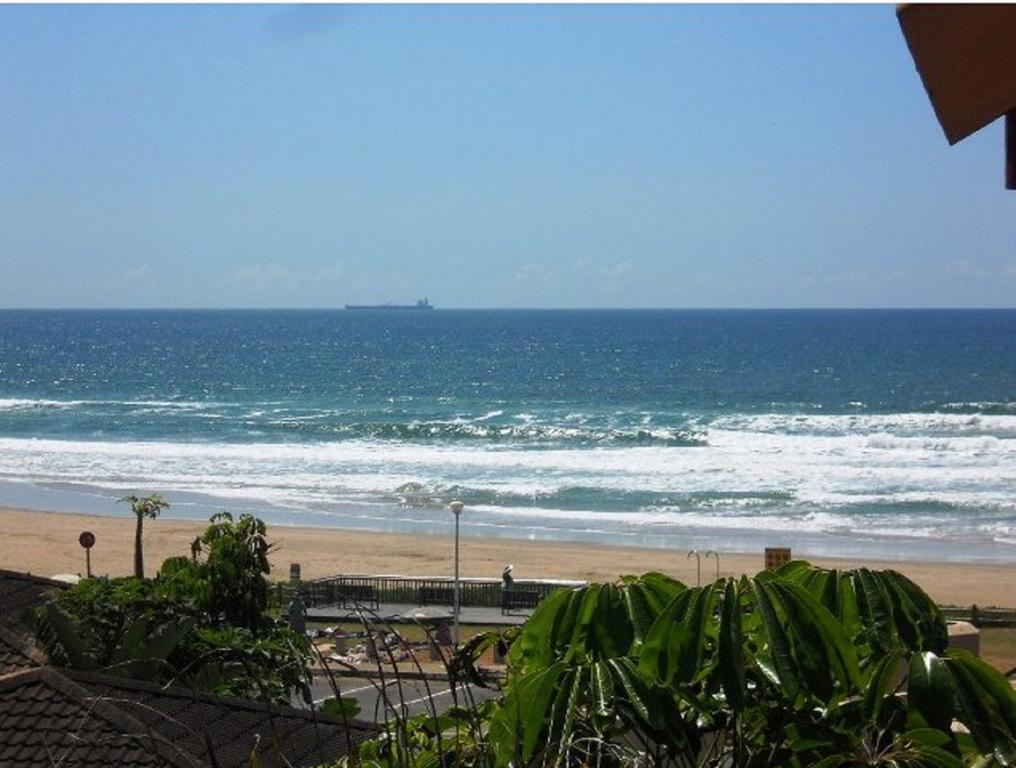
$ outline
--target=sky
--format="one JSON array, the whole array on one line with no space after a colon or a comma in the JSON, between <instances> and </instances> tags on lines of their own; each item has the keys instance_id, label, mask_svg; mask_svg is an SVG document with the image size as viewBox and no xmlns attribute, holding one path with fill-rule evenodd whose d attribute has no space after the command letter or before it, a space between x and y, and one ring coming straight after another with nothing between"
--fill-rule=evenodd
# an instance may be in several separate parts
<instances>
[{"instance_id":1,"label":"sky","mask_svg":"<svg viewBox=\"0 0 1016 768\"><path fill-rule=\"evenodd\" d=\"M347 302L409 302L425 296L440 308L647 307L1010 307L1016 305L1016 193L1003 191L1004 140L999 122L949 148L920 82L891 5L825 6L0 6L0 308L340 307Z\"/></svg>"}]
</instances>

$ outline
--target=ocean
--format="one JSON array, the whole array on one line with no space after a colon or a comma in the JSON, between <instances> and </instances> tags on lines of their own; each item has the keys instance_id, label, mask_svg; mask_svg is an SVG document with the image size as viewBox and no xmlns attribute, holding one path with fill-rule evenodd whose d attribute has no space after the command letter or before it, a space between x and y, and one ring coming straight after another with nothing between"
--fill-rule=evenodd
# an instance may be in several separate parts
<instances>
[{"instance_id":1,"label":"ocean","mask_svg":"<svg viewBox=\"0 0 1016 768\"><path fill-rule=\"evenodd\" d=\"M0 504L55 510L126 514L114 499L127 493L163 492L177 517L201 518L218 509L253 512L272 523L443 534L450 529L449 500L463 500L462 534L722 551L757 551L763 546L791 546L799 554L1016 562L1016 311L476 311L439 309L427 312L337 311L0 311Z\"/></svg>"}]
</instances>

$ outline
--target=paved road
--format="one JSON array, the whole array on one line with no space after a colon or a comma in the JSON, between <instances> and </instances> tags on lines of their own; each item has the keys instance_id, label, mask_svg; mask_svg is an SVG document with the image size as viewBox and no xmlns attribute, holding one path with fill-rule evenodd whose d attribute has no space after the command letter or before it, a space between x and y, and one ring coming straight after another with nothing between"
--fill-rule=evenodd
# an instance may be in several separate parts
<instances>
[{"instance_id":1,"label":"paved road","mask_svg":"<svg viewBox=\"0 0 1016 768\"><path fill-rule=\"evenodd\" d=\"M465 686L457 685L454 697L450 686L445 680L401 680L401 691L395 680L386 678L387 697L389 702L388 719L393 718L393 711L410 716L432 712L434 708L439 714L454 705L457 696L459 705L467 705L470 697L478 704L497 695L496 689L486 689L471 685ZM336 680L343 698L352 697L361 705L357 719L385 722L385 703L380 690L381 680L358 677L341 677ZM335 695L327 678L316 676L311 691L316 704Z\"/></svg>"}]
</instances>

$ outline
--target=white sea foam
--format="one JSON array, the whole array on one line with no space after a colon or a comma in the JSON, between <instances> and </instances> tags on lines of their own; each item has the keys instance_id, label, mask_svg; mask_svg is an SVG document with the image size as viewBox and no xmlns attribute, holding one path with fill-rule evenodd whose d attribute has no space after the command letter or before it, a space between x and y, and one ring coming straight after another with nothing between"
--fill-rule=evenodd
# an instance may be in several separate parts
<instances>
[{"instance_id":1,"label":"white sea foam","mask_svg":"<svg viewBox=\"0 0 1016 768\"><path fill-rule=\"evenodd\" d=\"M135 409L144 409L148 412L156 413L176 410L195 411L231 406L235 404L205 401L125 400L95 399L78 399L66 400L31 398L0 398L0 411L12 411L42 409L64 409L103 406L125 407Z\"/></svg>"},{"instance_id":2,"label":"white sea foam","mask_svg":"<svg viewBox=\"0 0 1016 768\"><path fill-rule=\"evenodd\" d=\"M129 400L125 401L109 400L89 401L101 404L139 407L160 408L168 410L202 410L232 406L237 404L231 403L207 401L159 400Z\"/></svg>"},{"instance_id":3,"label":"white sea foam","mask_svg":"<svg viewBox=\"0 0 1016 768\"><path fill-rule=\"evenodd\" d=\"M1016 539L1016 415L933 414L767 415L724 416L706 427L705 447L609 444L578 449L542 445L450 442L438 444L365 439L312 443L218 443L77 441L0 438L0 477L40 482L87 483L119 490L138 488L189 491L236 499L251 498L288 508L315 508L345 502L419 505L421 511L445 503L452 495L475 496L473 507L491 525L522 526L565 525L577 530L663 529L797 531L849 536L955 537L1004 543ZM422 490L411 500L396 491L408 483L419 483ZM583 510L572 509L598 497L615 499ZM472 421L465 428L490 428ZM492 410L480 419L504 415Z\"/></svg>"},{"instance_id":4,"label":"white sea foam","mask_svg":"<svg viewBox=\"0 0 1016 768\"><path fill-rule=\"evenodd\" d=\"M1009 413L1016 414L1016 401L980 401L976 402L951 402L940 406L939 410L948 411L964 411L1002 413Z\"/></svg>"},{"instance_id":5,"label":"white sea foam","mask_svg":"<svg viewBox=\"0 0 1016 768\"><path fill-rule=\"evenodd\" d=\"M28 398L0 398L0 411L15 411L51 408L55 409L72 408L87 404L91 401L79 400L69 400L65 401L59 400Z\"/></svg>"},{"instance_id":6,"label":"white sea foam","mask_svg":"<svg viewBox=\"0 0 1016 768\"><path fill-rule=\"evenodd\" d=\"M492 410L481 416L472 419L473 422L483 422L495 418L502 416L505 412L502 410Z\"/></svg>"},{"instance_id":7,"label":"white sea foam","mask_svg":"<svg viewBox=\"0 0 1016 768\"><path fill-rule=\"evenodd\" d=\"M987 435L1016 437L1016 414L942 413L853 414L841 415L816 414L738 414L716 418L712 423L713 428L745 432L754 432L790 434L833 435L887 433L899 436L930 436L938 434L957 435Z\"/></svg>"}]
</instances>

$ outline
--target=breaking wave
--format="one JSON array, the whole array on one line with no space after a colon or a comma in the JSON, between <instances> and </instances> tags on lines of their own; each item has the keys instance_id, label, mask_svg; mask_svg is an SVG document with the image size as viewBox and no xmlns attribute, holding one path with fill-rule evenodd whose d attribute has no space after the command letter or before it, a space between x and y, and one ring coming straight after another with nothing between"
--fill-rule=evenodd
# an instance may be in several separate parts
<instances>
[{"instance_id":1,"label":"breaking wave","mask_svg":"<svg viewBox=\"0 0 1016 768\"><path fill-rule=\"evenodd\" d=\"M661 532L670 536L738 531L740 535L817 536L860 540L902 538L1004 547L1016 540L1016 415L982 417L963 414L738 414L683 420L685 427L654 427L651 423L676 416L620 415L637 424L621 427L595 425L592 418L571 411L553 420L529 412L513 416L491 409L471 417L402 423L364 422L330 426L329 439L226 441L0 438L0 479L47 484L90 485L117 493L137 489L204 494L212 498L256 501L281 510L315 510L327 519L341 507L344 524L375 524L384 518L401 525L406 516L440 525L450 499L462 499L474 512L477 525L505 532L548 529L560 537ZM245 419L301 418L279 405L241 408ZM334 412L310 424L336 419Z\"/></svg>"}]
</instances>

